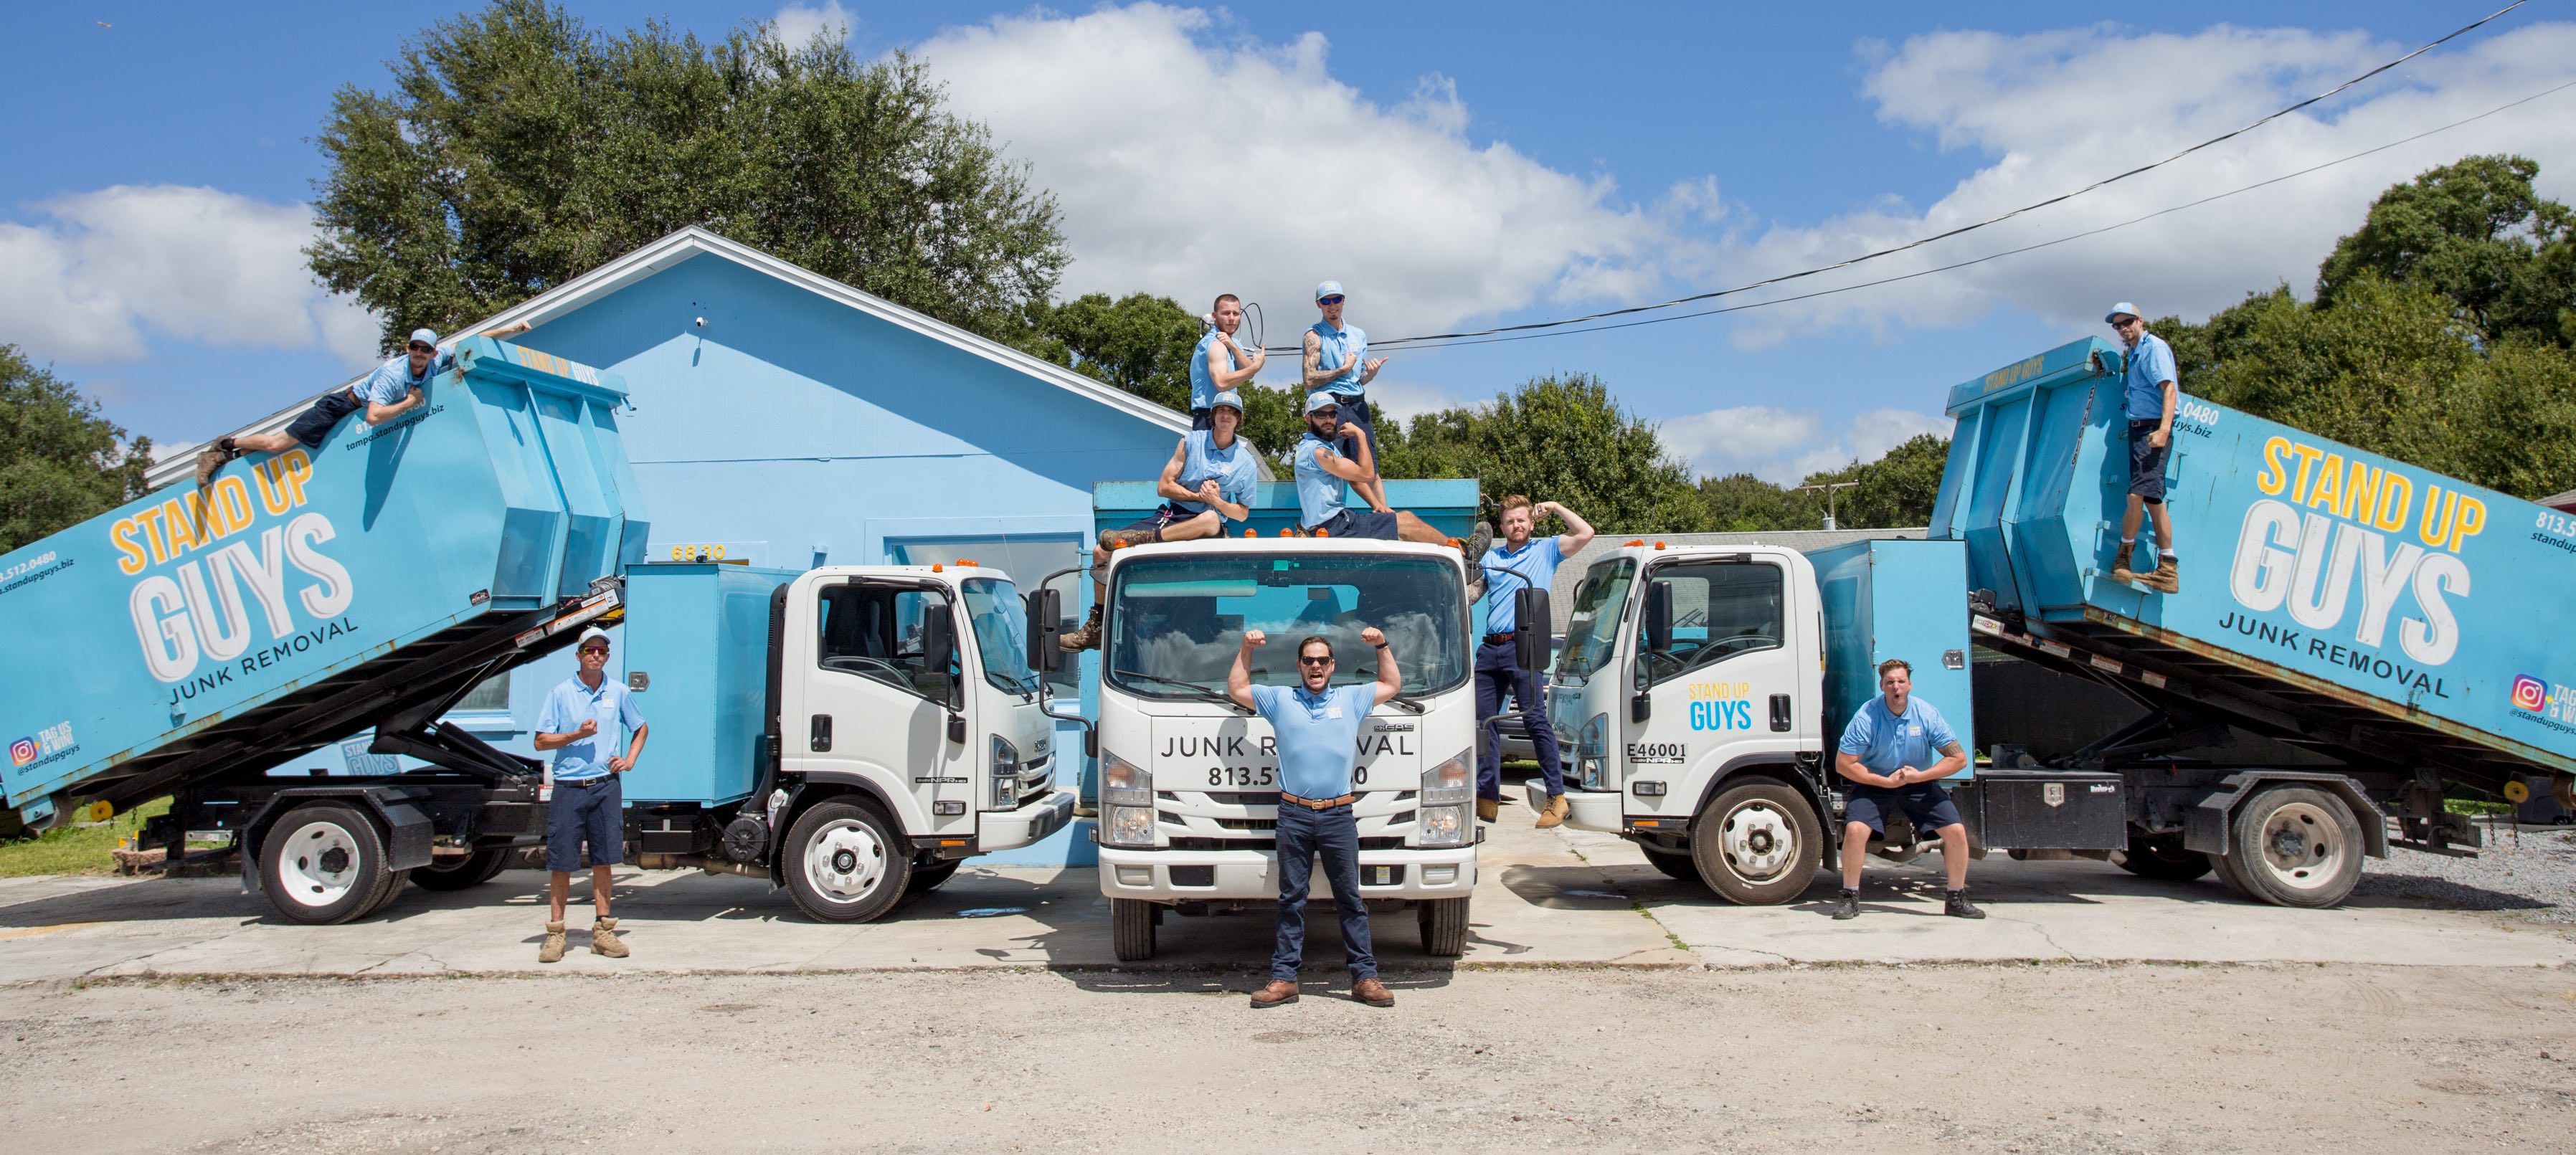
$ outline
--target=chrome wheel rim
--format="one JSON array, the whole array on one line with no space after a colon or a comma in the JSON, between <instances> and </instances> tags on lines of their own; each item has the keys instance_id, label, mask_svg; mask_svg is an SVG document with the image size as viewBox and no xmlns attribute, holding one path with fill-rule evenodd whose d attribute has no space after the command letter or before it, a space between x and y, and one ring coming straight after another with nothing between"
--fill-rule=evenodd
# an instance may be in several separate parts
<instances>
[{"instance_id":1,"label":"chrome wheel rim","mask_svg":"<svg viewBox=\"0 0 2576 1155\"><path fill-rule=\"evenodd\" d=\"M1721 824L1720 849L1731 870L1740 877L1753 881L1766 881L1779 875L1793 857L1796 841L1795 828L1789 816L1770 802L1755 801L1736 807L1725 816Z\"/></svg>"},{"instance_id":2,"label":"chrome wheel rim","mask_svg":"<svg viewBox=\"0 0 2576 1155\"><path fill-rule=\"evenodd\" d=\"M873 892L885 879L889 864L886 848L873 829L858 820L844 818L825 824L810 840L805 857L806 875L819 895L834 902L857 902Z\"/></svg>"},{"instance_id":3,"label":"chrome wheel rim","mask_svg":"<svg viewBox=\"0 0 2576 1155\"><path fill-rule=\"evenodd\" d=\"M359 878L360 849L354 835L337 823L315 820L299 826L287 835L280 858L279 891L300 906L317 908L330 906L347 897Z\"/></svg>"}]
</instances>

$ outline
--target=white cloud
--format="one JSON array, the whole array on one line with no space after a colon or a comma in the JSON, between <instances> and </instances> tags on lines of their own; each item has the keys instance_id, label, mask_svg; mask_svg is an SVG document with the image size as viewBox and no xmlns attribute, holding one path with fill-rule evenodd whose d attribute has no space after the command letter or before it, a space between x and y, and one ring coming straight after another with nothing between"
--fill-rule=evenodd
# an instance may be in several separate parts
<instances>
[{"instance_id":1,"label":"white cloud","mask_svg":"<svg viewBox=\"0 0 2576 1155\"><path fill-rule=\"evenodd\" d=\"M2139 35L2109 25L2026 35L1949 31L1861 49L1877 61L1862 87L1885 123L1924 133L1943 149L1974 149L1991 161L1922 211L1894 203L1804 226L1782 224L1747 236L1734 248L1743 272L1771 273L1812 266L1983 219L2163 157L2339 83L2409 48L2354 33L2217 26L2194 35ZM2079 331L2098 331L2102 308L2118 298L2196 318L2281 282L2306 293L2320 261L2384 188L2473 152L2519 152L2543 163L2543 191L2564 200L2576 187L2576 92L2569 92L2329 170L2089 239L1933 277L1745 314L1737 339L1754 346L1823 330L1967 325L1998 309L2018 309ZM1797 292L1907 272L2095 228L2335 159L2465 118L2563 82L2576 45L2576 24L2527 25L2428 56L2342 96L2160 169L1992 228L1781 291Z\"/></svg>"},{"instance_id":2,"label":"white cloud","mask_svg":"<svg viewBox=\"0 0 2576 1155\"><path fill-rule=\"evenodd\" d=\"M1391 108L1374 104L1327 72L1327 38L1313 31L1276 45L1234 35L1205 11L1141 4L1070 17L1039 13L945 31L916 49L962 114L980 120L1060 203L1073 261L1063 292L1166 293L1196 312L1218 292L1232 291L1267 305L1269 345L1291 345L1315 319L1310 290L1326 277L1349 286L1352 321L1383 337L1424 332L1535 303L1625 296L1654 283L1671 234L1662 211L1617 204L1612 181L1551 170L1500 142L1477 144L1466 135L1473 117L1450 79L1426 75L1409 99Z\"/></svg>"},{"instance_id":3,"label":"white cloud","mask_svg":"<svg viewBox=\"0 0 2576 1155\"><path fill-rule=\"evenodd\" d=\"M846 39L859 22L836 0L828 0L819 7L797 4L783 6L771 20L774 39L791 48L802 48L818 35L826 35L833 39Z\"/></svg>"},{"instance_id":4,"label":"white cloud","mask_svg":"<svg viewBox=\"0 0 2576 1155\"><path fill-rule=\"evenodd\" d=\"M346 298L331 296L314 282L301 251L315 235L308 206L274 204L198 186L119 186L47 200L33 206L42 223L0 223L0 317L8 318L10 337L39 358L96 364L139 360L154 335L218 346L295 349L321 345L355 365L376 355L375 321Z\"/></svg>"},{"instance_id":5,"label":"white cloud","mask_svg":"<svg viewBox=\"0 0 2576 1155\"><path fill-rule=\"evenodd\" d=\"M1902 409L1879 409L1860 412L1836 429L1821 412L1764 406L1738 406L1662 420L1658 431L1662 442L1701 475L1719 475L1747 472L1777 484L1794 484L1814 472L1841 467L1855 460L1874 461L1899 444L1925 432L1948 437L1953 421Z\"/></svg>"}]
</instances>

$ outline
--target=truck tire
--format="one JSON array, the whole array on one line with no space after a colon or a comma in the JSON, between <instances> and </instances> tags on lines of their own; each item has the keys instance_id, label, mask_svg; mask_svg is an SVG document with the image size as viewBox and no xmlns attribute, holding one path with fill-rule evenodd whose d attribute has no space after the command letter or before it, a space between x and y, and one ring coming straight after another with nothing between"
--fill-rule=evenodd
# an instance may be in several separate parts
<instances>
[{"instance_id":1,"label":"truck tire","mask_svg":"<svg viewBox=\"0 0 2576 1155\"><path fill-rule=\"evenodd\" d=\"M354 918L360 919L369 918L389 908L402 893L408 877L414 872L408 869L388 872L379 892L372 902Z\"/></svg>"},{"instance_id":2,"label":"truck tire","mask_svg":"<svg viewBox=\"0 0 2576 1155\"><path fill-rule=\"evenodd\" d=\"M361 917L379 904L392 877L382 836L370 818L349 806L335 803L308 803L287 812L270 827L261 847L262 883L272 911L289 921L310 925L332 925Z\"/></svg>"},{"instance_id":3,"label":"truck tire","mask_svg":"<svg viewBox=\"0 0 2576 1155\"><path fill-rule=\"evenodd\" d=\"M1749 778L1720 791L1701 812L1691 827L1692 856L1702 879L1723 898L1740 905L1775 905L1793 900L1808 887L1821 863L1822 829L1813 807L1799 790L1775 779Z\"/></svg>"},{"instance_id":4,"label":"truck tire","mask_svg":"<svg viewBox=\"0 0 2576 1155\"><path fill-rule=\"evenodd\" d=\"M2317 908L2336 906L2348 896L2360 877L2365 849L2363 830L2348 806L2335 794L2310 787L2283 785L2264 788L2239 806L2230 822L2228 861L2221 864L2238 887L2257 900L2281 906Z\"/></svg>"},{"instance_id":5,"label":"truck tire","mask_svg":"<svg viewBox=\"0 0 2576 1155\"><path fill-rule=\"evenodd\" d=\"M1428 900L1418 904L1418 921L1426 953L1433 957L1452 958L1460 957L1465 953L1470 925L1470 897Z\"/></svg>"},{"instance_id":6,"label":"truck tire","mask_svg":"<svg viewBox=\"0 0 2576 1155\"><path fill-rule=\"evenodd\" d=\"M424 889L436 892L459 891L478 886L496 876L505 866L512 849L508 847L494 847L478 850L466 856L433 860L431 865L414 869L410 872L410 882Z\"/></svg>"},{"instance_id":7,"label":"truck tire","mask_svg":"<svg viewBox=\"0 0 2576 1155\"><path fill-rule=\"evenodd\" d=\"M954 876L963 865L963 860L952 859L926 865L916 864L906 887L906 893L912 895L924 894L934 890Z\"/></svg>"},{"instance_id":8,"label":"truck tire","mask_svg":"<svg viewBox=\"0 0 2576 1155\"><path fill-rule=\"evenodd\" d=\"M2127 848L2117 862L2121 869L2139 877L2167 881L2190 881L2211 873L2214 867L2209 855L2183 849L2176 838L2143 835L2132 831Z\"/></svg>"},{"instance_id":9,"label":"truck tire","mask_svg":"<svg viewBox=\"0 0 2576 1155\"><path fill-rule=\"evenodd\" d=\"M876 807L829 800L807 810L795 821L786 843L785 874L792 900L804 913L818 921L844 923L873 921L890 911L904 895L912 873L912 854L889 821Z\"/></svg>"},{"instance_id":10,"label":"truck tire","mask_svg":"<svg viewBox=\"0 0 2576 1155\"><path fill-rule=\"evenodd\" d=\"M1120 962L1139 962L1153 959L1157 951L1157 904L1143 900L1111 899L1111 925L1115 955Z\"/></svg>"},{"instance_id":11,"label":"truck tire","mask_svg":"<svg viewBox=\"0 0 2576 1155\"><path fill-rule=\"evenodd\" d=\"M1705 886L1691 852L1671 852L1648 848L1642 848L1649 864L1662 873L1676 880Z\"/></svg>"}]
</instances>

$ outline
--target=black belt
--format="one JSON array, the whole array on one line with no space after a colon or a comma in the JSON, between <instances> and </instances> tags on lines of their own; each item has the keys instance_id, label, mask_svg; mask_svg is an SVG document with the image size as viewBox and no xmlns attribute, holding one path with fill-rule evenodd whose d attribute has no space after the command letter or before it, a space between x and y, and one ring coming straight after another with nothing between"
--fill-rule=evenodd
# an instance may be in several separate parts
<instances>
[{"instance_id":1,"label":"black belt","mask_svg":"<svg viewBox=\"0 0 2576 1155\"><path fill-rule=\"evenodd\" d=\"M1317 811L1327 810L1356 802L1357 794L1346 794L1337 798L1320 800L1308 799L1292 795L1283 791L1278 796L1281 802L1298 806Z\"/></svg>"},{"instance_id":2,"label":"black belt","mask_svg":"<svg viewBox=\"0 0 2576 1155\"><path fill-rule=\"evenodd\" d=\"M1483 644L1492 645L1510 643L1516 639L1517 631L1500 633L1491 633L1484 635Z\"/></svg>"},{"instance_id":3,"label":"black belt","mask_svg":"<svg viewBox=\"0 0 2576 1155\"><path fill-rule=\"evenodd\" d=\"M571 780L555 780L553 784L556 788L569 787L583 788L607 783L613 778L614 774L606 774L586 778Z\"/></svg>"}]
</instances>

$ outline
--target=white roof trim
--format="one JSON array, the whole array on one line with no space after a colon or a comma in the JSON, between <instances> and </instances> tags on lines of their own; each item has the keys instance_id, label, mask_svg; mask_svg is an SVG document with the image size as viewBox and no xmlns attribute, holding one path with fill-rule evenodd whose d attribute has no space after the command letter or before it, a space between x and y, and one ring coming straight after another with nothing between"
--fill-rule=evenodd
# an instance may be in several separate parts
<instances>
[{"instance_id":1,"label":"white roof trim","mask_svg":"<svg viewBox=\"0 0 2576 1155\"><path fill-rule=\"evenodd\" d=\"M1189 430L1189 417L1072 370L953 326L698 227L689 225L497 314L455 330L459 333L478 333L524 320L536 326L578 310L685 261L703 255L725 258L883 321L942 342L1182 435ZM192 476L195 443L155 461L146 482L155 488ZM360 383L368 373L361 373L332 388L321 391L234 433L282 431L316 397Z\"/></svg>"}]
</instances>

